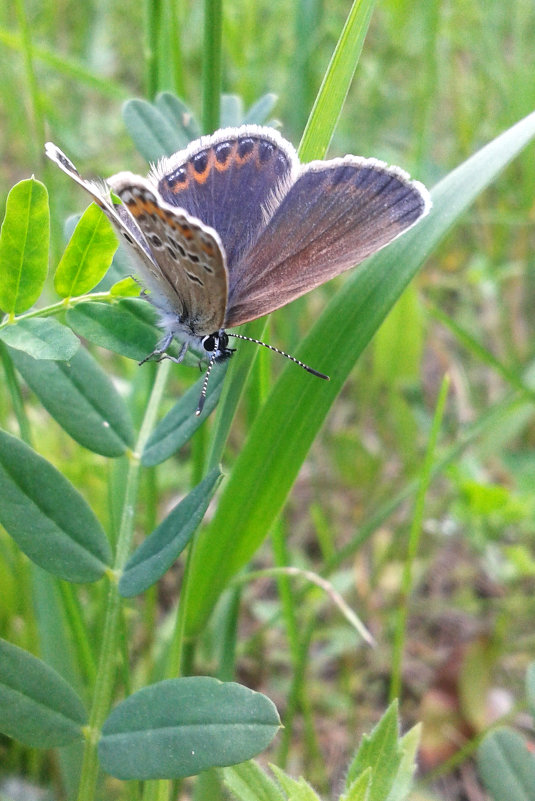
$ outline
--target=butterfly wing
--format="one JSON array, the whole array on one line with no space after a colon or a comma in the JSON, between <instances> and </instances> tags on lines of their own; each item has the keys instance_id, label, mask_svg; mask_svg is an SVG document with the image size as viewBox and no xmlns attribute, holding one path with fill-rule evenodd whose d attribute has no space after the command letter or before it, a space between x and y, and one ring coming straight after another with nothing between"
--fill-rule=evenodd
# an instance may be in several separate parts
<instances>
[{"instance_id":1,"label":"butterfly wing","mask_svg":"<svg viewBox=\"0 0 535 801\"><path fill-rule=\"evenodd\" d=\"M430 203L427 191L420 183L411 181L406 173L395 167L389 167L376 160L348 156L326 162L313 162L302 167L300 175L274 212L266 227L251 248L230 271L230 287L225 326L236 326L279 308L360 262L386 245L409 228L429 210Z\"/></svg>"},{"instance_id":2,"label":"butterfly wing","mask_svg":"<svg viewBox=\"0 0 535 801\"><path fill-rule=\"evenodd\" d=\"M157 267L159 285L156 290L149 282L149 287L152 291L151 300L158 306L157 294L162 284L167 287L166 298L171 293L173 300L172 308L163 307L163 311L178 316L184 329L196 336L208 335L222 328L226 308L228 283L225 252L218 233L182 209L171 206L162 199L149 181L131 173L122 172L106 180L112 190L121 200L150 247ZM173 320L166 320L170 328Z\"/></svg>"},{"instance_id":3,"label":"butterfly wing","mask_svg":"<svg viewBox=\"0 0 535 801\"><path fill-rule=\"evenodd\" d=\"M161 161L151 175L163 199L173 206L179 206L217 231L225 249L229 271L255 240L265 224L265 209L274 196L280 198L294 181L299 165L295 149L272 128L251 125L238 128L222 129L213 135L204 137L167 159Z\"/></svg>"},{"instance_id":4,"label":"butterfly wing","mask_svg":"<svg viewBox=\"0 0 535 801\"><path fill-rule=\"evenodd\" d=\"M106 214L119 238L127 247L134 269L150 292L150 300L164 316L166 327L171 329L179 320L185 323L182 327L198 335L213 333L221 328L224 316L227 294L227 277L224 252L218 235L180 209L170 208L158 198L154 188L143 178L127 173L121 173L109 179L107 184L123 200L123 205L113 205L106 185L85 180L70 160L51 142L45 146L46 155L85 190ZM211 301L206 302L205 289Z\"/></svg>"}]
</instances>

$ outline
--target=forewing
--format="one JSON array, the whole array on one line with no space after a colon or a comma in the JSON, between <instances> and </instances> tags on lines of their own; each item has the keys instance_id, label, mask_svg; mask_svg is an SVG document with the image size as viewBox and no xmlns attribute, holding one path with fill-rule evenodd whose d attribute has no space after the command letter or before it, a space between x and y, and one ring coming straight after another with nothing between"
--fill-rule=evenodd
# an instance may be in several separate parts
<instances>
[{"instance_id":1,"label":"forewing","mask_svg":"<svg viewBox=\"0 0 535 801\"><path fill-rule=\"evenodd\" d=\"M132 262L133 269L143 281L161 300L159 308L169 310L176 307L177 302L176 293L162 275L159 267L144 236L128 210L122 205L114 205L109 196L109 191L105 183L88 181L82 177L75 166L57 146L50 142L45 145L45 152L48 157L89 194L94 202L99 206L109 219L119 239L126 247Z\"/></svg>"},{"instance_id":2,"label":"forewing","mask_svg":"<svg viewBox=\"0 0 535 801\"><path fill-rule=\"evenodd\" d=\"M376 160L347 156L342 159L306 164L296 182L287 193L253 246L230 271L229 298L225 326L235 326L264 315L279 308L360 262L386 245L409 228L428 211L430 204L428 193L422 184L410 180L408 175L399 168L387 166Z\"/></svg>"},{"instance_id":3,"label":"forewing","mask_svg":"<svg viewBox=\"0 0 535 801\"><path fill-rule=\"evenodd\" d=\"M218 233L180 208L174 207L163 201L149 181L124 171L106 180L113 191L121 200L145 238L157 263L158 285L156 289L149 281L149 287L154 295L163 283L167 288L166 297L171 292L175 302L172 308L163 307L163 312L173 312L181 318L181 323L195 335L210 334L222 328L227 301L227 273L224 249ZM159 306L157 297L151 297L155 305Z\"/></svg>"},{"instance_id":4,"label":"forewing","mask_svg":"<svg viewBox=\"0 0 535 801\"><path fill-rule=\"evenodd\" d=\"M265 224L265 207L279 200L292 183L299 167L296 153L292 145L284 139L273 128L249 125L238 128L223 129L211 136L203 137L185 149L160 162L151 175L163 199L173 206L179 206L217 231L225 249L229 271L252 244Z\"/></svg>"}]
</instances>

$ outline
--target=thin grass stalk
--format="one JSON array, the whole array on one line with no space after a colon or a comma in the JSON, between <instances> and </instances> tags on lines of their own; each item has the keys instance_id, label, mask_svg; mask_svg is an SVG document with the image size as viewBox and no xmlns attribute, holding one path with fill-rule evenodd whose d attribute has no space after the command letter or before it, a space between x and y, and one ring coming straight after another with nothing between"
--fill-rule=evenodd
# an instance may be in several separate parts
<instances>
[{"instance_id":1,"label":"thin grass stalk","mask_svg":"<svg viewBox=\"0 0 535 801\"><path fill-rule=\"evenodd\" d=\"M446 375L442 382L433 419L428 445L421 473L418 492L416 497L414 513L410 529L407 553L403 571L400 596L397 609L392 658L392 668L390 690L390 702L399 697L402 684L402 663L406 637L410 598L412 590L413 578L413 568L421 536L426 495L431 482L437 442L441 426L446 401L450 383L449 376Z\"/></svg>"},{"instance_id":2,"label":"thin grass stalk","mask_svg":"<svg viewBox=\"0 0 535 801\"><path fill-rule=\"evenodd\" d=\"M440 29L441 9L442 5L441 0L430 0L421 8L422 26L422 31L424 42L424 55L426 69L422 71L422 77L418 85L419 102L414 103L415 114L412 129L419 134L415 138L416 148L413 159L413 169L418 172L427 159L430 152L436 99L439 95L438 90L438 67L437 52Z\"/></svg>"},{"instance_id":3,"label":"thin grass stalk","mask_svg":"<svg viewBox=\"0 0 535 801\"><path fill-rule=\"evenodd\" d=\"M146 95L150 100L154 99L159 88L159 69L158 54L159 34L161 29L162 11L162 0L146 0L145 5L145 73Z\"/></svg>"},{"instance_id":4,"label":"thin grass stalk","mask_svg":"<svg viewBox=\"0 0 535 801\"><path fill-rule=\"evenodd\" d=\"M169 0L170 4L169 12L170 16L170 34L172 47L171 52L174 89L178 96L184 98L187 96L186 87L184 79L184 69L181 38L180 34L179 3L174 0Z\"/></svg>"},{"instance_id":5,"label":"thin grass stalk","mask_svg":"<svg viewBox=\"0 0 535 801\"><path fill-rule=\"evenodd\" d=\"M9 392L12 404L12 408L19 427L21 440L32 447L32 437L30 424L25 409L18 379L6 346L3 342L0 342L0 358L4 370L5 378L5 385Z\"/></svg>"},{"instance_id":6,"label":"thin grass stalk","mask_svg":"<svg viewBox=\"0 0 535 801\"><path fill-rule=\"evenodd\" d=\"M43 144L46 138L45 131L45 119L42 106L34 63L30 27L23 0L15 0L15 5L18 23L21 35L21 42L24 61L24 65L31 109L30 129L33 135L31 140L34 158L38 158L41 154Z\"/></svg>"},{"instance_id":7,"label":"thin grass stalk","mask_svg":"<svg viewBox=\"0 0 535 801\"><path fill-rule=\"evenodd\" d=\"M221 77L222 51L222 0L204 0L204 39L202 85L202 117L203 133L209 133L214 131L219 127L220 113L220 99L222 82Z\"/></svg>"},{"instance_id":8,"label":"thin grass stalk","mask_svg":"<svg viewBox=\"0 0 535 801\"><path fill-rule=\"evenodd\" d=\"M90 687L94 685L96 678L96 668L95 657L87 634L87 630L82 613L80 602L72 584L64 581L58 581L57 584L61 598L63 608L68 621L72 637L77 653L77 662L84 675L85 686Z\"/></svg>"}]
</instances>

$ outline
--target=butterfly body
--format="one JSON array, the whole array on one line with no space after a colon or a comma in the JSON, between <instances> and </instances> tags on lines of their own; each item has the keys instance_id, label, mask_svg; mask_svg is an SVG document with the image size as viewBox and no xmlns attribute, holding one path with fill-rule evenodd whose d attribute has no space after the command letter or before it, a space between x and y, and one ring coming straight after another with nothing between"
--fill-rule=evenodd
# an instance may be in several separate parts
<instances>
[{"instance_id":1,"label":"butterfly body","mask_svg":"<svg viewBox=\"0 0 535 801\"><path fill-rule=\"evenodd\" d=\"M161 358L174 337L183 342L179 361L190 343L210 354L210 365L231 355L226 330L276 310L363 260L411 227L431 208L427 190L398 167L390 167L377 160L352 156L300 165L295 149L275 129L251 125L221 130L192 142L187 148L159 162L146 179L125 171L108 178L104 188L82 178L72 163L55 145L47 143L46 154L89 193L110 219L120 239L125 242L150 302L157 308L165 336L153 355ZM121 205L113 204L109 190L119 197Z\"/></svg>"}]
</instances>

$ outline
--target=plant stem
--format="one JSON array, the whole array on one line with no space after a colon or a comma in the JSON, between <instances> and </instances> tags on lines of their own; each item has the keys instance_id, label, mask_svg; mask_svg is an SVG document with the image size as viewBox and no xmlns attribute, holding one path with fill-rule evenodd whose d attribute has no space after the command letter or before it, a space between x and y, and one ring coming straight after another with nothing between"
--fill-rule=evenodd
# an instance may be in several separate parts
<instances>
[{"instance_id":1,"label":"plant stem","mask_svg":"<svg viewBox=\"0 0 535 801\"><path fill-rule=\"evenodd\" d=\"M202 84L203 90L202 120L204 133L210 133L219 128L221 83L221 49L222 27L222 0L204 0L204 54Z\"/></svg>"},{"instance_id":2,"label":"plant stem","mask_svg":"<svg viewBox=\"0 0 535 801\"><path fill-rule=\"evenodd\" d=\"M33 54L30 27L27 17L24 5L24 0L16 0L15 5L21 36L21 44L24 57L26 77L28 86L32 110L32 116L30 128L33 129L32 145L33 145L35 156L41 153L41 149L46 138L45 133L45 124L42 106L33 59Z\"/></svg>"},{"instance_id":3,"label":"plant stem","mask_svg":"<svg viewBox=\"0 0 535 801\"><path fill-rule=\"evenodd\" d=\"M98 772L97 748L100 731L110 707L115 679L116 658L120 647L120 622L121 598L118 592L118 580L130 551L134 528L135 510L141 466L140 457L153 426L170 367L170 362L165 361L160 364L148 403L137 440L135 453L131 454L128 470L114 566L113 570L109 572L110 583L102 635L102 643L84 753L78 797L78 801L90 801L94 798Z\"/></svg>"},{"instance_id":4,"label":"plant stem","mask_svg":"<svg viewBox=\"0 0 535 801\"><path fill-rule=\"evenodd\" d=\"M402 662L405 640L409 601L412 585L413 565L420 539L426 494L430 484L433 473L433 462L444 411L445 404L450 384L447 374L443 379L432 424L427 451L421 473L420 484L416 499L414 513L409 535L408 551L403 572L401 593L396 620L393 652L392 659L392 677L390 689L390 702L398 697L401 690L401 680Z\"/></svg>"}]
</instances>

